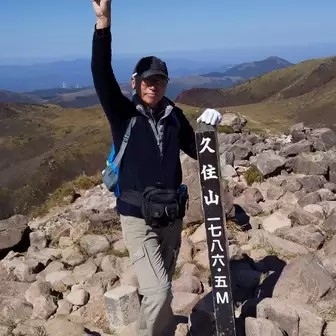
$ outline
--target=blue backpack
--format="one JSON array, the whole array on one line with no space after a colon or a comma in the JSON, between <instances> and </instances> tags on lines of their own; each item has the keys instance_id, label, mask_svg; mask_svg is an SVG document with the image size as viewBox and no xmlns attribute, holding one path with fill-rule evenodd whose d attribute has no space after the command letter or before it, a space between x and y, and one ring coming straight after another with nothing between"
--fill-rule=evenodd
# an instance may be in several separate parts
<instances>
[{"instance_id":1,"label":"blue backpack","mask_svg":"<svg viewBox=\"0 0 336 336\"><path fill-rule=\"evenodd\" d=\"M114 144L112 144L111 150L108 156L106 163L106 168L102 172L102 179L107 188L110 192L114 192L115 197L120 197L120 189L118 183L118 177L121 160L127 146L128 142L131 132L131 130L134 125L136 121L136 117L132 117L129 123L123 138L118 154L116 153ZM180 122L174 112L173 117L177 124L180 130Z\"/></svg>"}]
</instances>

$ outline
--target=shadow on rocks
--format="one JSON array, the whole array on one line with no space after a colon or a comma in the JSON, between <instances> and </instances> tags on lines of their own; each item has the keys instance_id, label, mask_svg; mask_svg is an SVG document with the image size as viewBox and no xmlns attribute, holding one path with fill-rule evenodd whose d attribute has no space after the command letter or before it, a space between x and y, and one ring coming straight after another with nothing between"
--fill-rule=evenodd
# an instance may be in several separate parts
<instances>
[{"instance_id":1,"label":"shadow on rocks","mask_svg":"<svg viewBox=\"0 0 336 336\"><path fill-rule=\"evenodd\" d=\"M252 227L250 223L250 218L245 211L240 205L234 204L234 217L232 218L242 231L247 231L251 229L252 229Z\"/></svg>"},{"instance_id":2,"label":"shadow on rocks","mask_svg":"<svg viewBox=\"0 0 336 336\"><path fill-rule=\"evenodd\" d=\"M270 255L255 263L254 264L255 269L267 275L260 285L257 286L255 290L254 297L247 299L244 303L241 308L241 313L237 321L237 329L239 330L239 334L237 331L237 336L245 336L245 319L248 317L257 317L257 305L265 298L272 297L274 288L283 270L287 263L276 256Z\"/></svg>"},{"instance_id":3,"label":"shadow on rocks","mask_svg":"<svg viewBox=\"0 0 336 336\"><path fill-rule=\"evenodd\" d=\"M270 255L255 263L252 258L245 256L244 260L237 263L232 264L231 268L232 276L232 287L234 307L240 306L241 311L240 316L235 319L236 331L236 336L245 336L245 321L246 317L257 317L257 304L266 297L272 297L274 288L286 264L287 263L276 256ZM190 336L202 336L207 335L212 336L216 336L216 323L214 313L212 291L201 299L193 309L189 318L190 332ZM241 268L245 264L245 269L267 274L264 280L260 284L243 287L239 286L233 274L237 265Z\"/></svg>"}]
</instances>

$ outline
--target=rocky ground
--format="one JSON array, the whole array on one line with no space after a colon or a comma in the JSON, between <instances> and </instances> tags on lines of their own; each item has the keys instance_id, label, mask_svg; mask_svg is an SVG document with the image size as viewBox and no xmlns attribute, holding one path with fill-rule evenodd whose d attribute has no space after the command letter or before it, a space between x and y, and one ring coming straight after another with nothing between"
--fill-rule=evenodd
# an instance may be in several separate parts
<instances>
[{"instance_id":1,"label":"rocky ground","mask_svg":"<svg viewBox=\"0 0 336 336\"><path fill-rule=\"evenodd\" d=\"M236 133L219 135L222 175L225 179L227 221L234 297L237 322L237 335L256 336L302 336L336 336L336 239L333 235L336 229L336 134L328 129L309 129L300 124L294 126L285 136L264 136L240 132L244 120L229 116L225 119ZM115 199L102 185L84 192L68 207L53 210L45 217L32 220L20 215L0 222L0 288L0 335L50 336L67 335L119 335L132 336L132 324L123 330L111 330L106 297L106 293L118 294L122 290L136 288L137 284L124 246L117 215L114 210ZM209 265L205 231L203 221L198 180L197 163L182 154L185 181L189 186L191 198L173 285L174 300L172 304L178 323L176 335L183 336L189 335L204 336L213 334L213 321L211 307L211 285L209 281ZM128 319L134 315L135 304L126 305Z\"/></svg>"}]
</instances>

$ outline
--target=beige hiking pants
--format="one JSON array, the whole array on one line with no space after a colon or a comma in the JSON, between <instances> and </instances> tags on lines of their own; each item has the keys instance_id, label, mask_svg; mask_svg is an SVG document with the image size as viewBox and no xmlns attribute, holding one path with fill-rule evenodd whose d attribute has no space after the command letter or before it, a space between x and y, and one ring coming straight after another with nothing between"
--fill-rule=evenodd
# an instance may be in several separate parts
<instances>
[{"instance_id":1,"label":"beige hiking pants","mask_svg":"<svg viewBox=\"0 0 336 336\"><path fill-rule=\"evenodd\" d=\"M173 225L160 228L152 228L146 224L144 220L139 218L121 215L120 217L124 241L139 282L139 292L143 297L141 303L140 314L137 323L137 335L142 336L169 336L174 335L175 325L171 304L172 298L171 283L181 243L182 220L177 220Z\"/></svg>"}]
</instances>

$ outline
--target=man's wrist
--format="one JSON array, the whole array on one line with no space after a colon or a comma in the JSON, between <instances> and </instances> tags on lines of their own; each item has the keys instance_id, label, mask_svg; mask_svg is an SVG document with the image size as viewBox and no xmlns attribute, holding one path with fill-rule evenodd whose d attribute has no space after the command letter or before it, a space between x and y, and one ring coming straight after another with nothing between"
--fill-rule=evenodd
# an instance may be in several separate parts
<instances>
[{"instance_id":1,"label":"man's wrist","mask_svg":"<svg viewBox=\"0 0 336 336\"><path fill-rule=\"evenodd\" d=\"M110 18L102 17L101 18L97 18L96 25L96 29L102 29L110 27L111 23L111 19Z\"/></svg>"}]
</instances>

